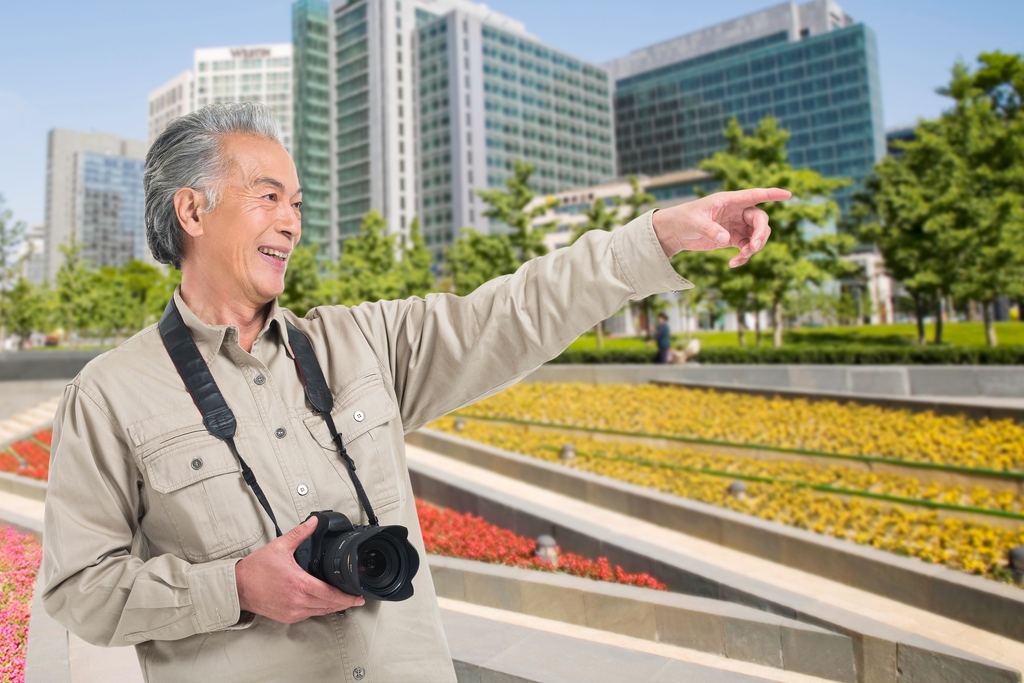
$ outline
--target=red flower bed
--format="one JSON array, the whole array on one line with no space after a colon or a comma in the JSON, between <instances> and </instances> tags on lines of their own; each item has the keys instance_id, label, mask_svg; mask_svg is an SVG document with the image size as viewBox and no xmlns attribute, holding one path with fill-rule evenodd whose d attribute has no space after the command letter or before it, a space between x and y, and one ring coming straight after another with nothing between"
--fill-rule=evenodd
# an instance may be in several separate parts
<instances>
[{"instance_id":1,"label":"red flower bed","mask_svg":"<svg viewBox=\"0 0 1024 683\"><path fill-rule=\"evenodd\" d=\"M52 430L45 430L36 433L33 437L13 444L5 450L0 451L0 471L12 472L20 475L43 480L48 479L48 469L52 436Z\"/></svg>"},{"instance_id":2,"label":"red flower bed","mask_svg":"<svg viewBox=\"0 0 1024 683\"><path fill-rule=\"evenodd\" d=\"M27 639L34 583L41 559L41 546L33 537L19 534L7 527L0 529L0 681L14 683L24 683L24 674Z\"/></svg>"},{"instance_id":3,"label":"red flower bed","mask_svg":"<svg viewBox=\"0 0 1024 683\"><path fill-rule=\"evenodd\" d=\"M606 558L591 560L572 553L560 554L557 565L535 556L536 541L518 535L511 531L498 527L470 514L462 514L417 500L416 505L426 551L430 553L538 570L562 572L582 577L663 590L667 587L646 573L630 574L618 566L612 567Z\"/></svg>"}]
</instances>

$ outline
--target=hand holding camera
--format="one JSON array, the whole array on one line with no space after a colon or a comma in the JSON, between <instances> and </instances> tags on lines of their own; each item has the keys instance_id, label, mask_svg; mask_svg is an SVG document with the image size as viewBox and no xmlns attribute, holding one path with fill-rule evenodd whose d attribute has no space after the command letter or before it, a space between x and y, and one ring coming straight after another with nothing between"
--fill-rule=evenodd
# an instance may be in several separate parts
<instances>
[{"instance_id":1,"label":"hand holding camera","mask_svg":"<svg viewBox=\"0 0 1024 683\"><path fill-rule=\"evenodd\" d=\"M241 610L252 612L283 623L295 623L314 616L321 616L364 604L363 598L348 594L312 576L297 566L293 556L296 549L317 530L317 519L313 517L239 561L235 566L236 586Z\"/></svg>"}]
</instances>

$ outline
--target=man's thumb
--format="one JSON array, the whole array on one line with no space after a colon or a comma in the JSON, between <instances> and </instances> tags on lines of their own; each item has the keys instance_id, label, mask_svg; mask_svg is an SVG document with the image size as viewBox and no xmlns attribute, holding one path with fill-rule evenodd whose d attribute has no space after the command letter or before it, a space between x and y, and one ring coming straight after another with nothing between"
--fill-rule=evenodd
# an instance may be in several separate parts
<instances>
[{"instance_id":1,"label":"man's thumb","mask_svg":"<svg viewBox=\"0 0 1024 683\"><path fill-rule=\"evenodd\" d=\"M295 527L281 537L292 552L305 540L310 537L317 527L318 518L311 517L301 524Z\"/></svg>"}]
</instances>

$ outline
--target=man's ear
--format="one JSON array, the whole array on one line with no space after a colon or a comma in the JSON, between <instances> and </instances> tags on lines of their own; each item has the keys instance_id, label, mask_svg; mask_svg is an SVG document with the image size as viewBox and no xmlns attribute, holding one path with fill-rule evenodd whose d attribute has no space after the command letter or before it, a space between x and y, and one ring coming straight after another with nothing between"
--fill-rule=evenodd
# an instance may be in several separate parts
<instances>
[{"instance_id":1,"label":"man's ear","mask_svg":"<svg viewBox=\"0 0 1024 683\"><path fill-rule=\"evenodd\" d=\"M203 235L203 228L199 212L205 201L203 194L191 188L186 187L178 190L174 196L174 205L177 218L182 227L189 236L195 238Z\"/></svg>"}]
</instances>

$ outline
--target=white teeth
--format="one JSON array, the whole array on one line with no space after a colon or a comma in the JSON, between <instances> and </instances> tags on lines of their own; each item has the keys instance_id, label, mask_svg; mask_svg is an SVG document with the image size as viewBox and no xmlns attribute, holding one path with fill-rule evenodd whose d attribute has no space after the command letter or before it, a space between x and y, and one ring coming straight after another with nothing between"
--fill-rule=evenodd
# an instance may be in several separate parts
<instances>
[{"instance_id":1,"label":"white teeth","mask_svg":"<svg viewBox=\"0 0 1024 683\"><path fill-rule=\"evenodd\" d=\"M287 254L283 252L274 249L264 248L261 247L257 249L262 253L273 256L282 260L287 259Z\"/></svg>"}]
</instances>

